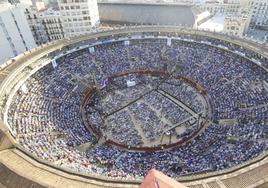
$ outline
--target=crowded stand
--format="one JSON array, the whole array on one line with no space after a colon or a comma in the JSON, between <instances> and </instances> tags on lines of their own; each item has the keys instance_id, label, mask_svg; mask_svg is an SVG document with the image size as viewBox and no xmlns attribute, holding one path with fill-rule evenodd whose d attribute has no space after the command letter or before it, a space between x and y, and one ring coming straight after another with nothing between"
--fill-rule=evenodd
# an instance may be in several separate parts
<instances>
[{"instance_id":1,"label":"crowded stand","mask_svg":"<svg viewBox=\"0 0 268 188\"><path fill-rule=\"evenodd\" d=\"M185 85L182 81L178 81L174 83L168 82L170 83L164 83L161 85L161 89L171 94L188 106L196 112L200 112L205 109L201 108L203 107L202 102L200 98L198 100L198 93L192 90L190 86ZM180 89L175 89L179 86Z\"/></svg>"},{"instance_id":2,"label":"crowded stand","mask_svg":"<svg viewBox=\"0 0 268 188\"><path fill-rule=\"evenodd\" d=\"M268 80L268 73L248 59L235 53L216 47L218 44L227 46L233 51L237 50L245 53L247 57L257 58L253 53L215 39L195 37L195 41L173 39L170 46L166 44L166 39L140 39L130 40L130 45L124 45L123 41L94 45L95 51L90 53L86 48L65 55L57 59L57 66L47 65L40 69L25 82L28 91L18 90L13 99L8 111L8 124L12 135L19 144L27 151L38 158L46 160L59 167L63 167L75 172L96 175L103 175L120 179L133 179L142 178L150 169L155 168L172 177L191 175L206 172L213 172L231 168L253 159L267 151L268 141L268 91L263 87L263 82ZM201 94L182 80L177 80L172 77L166 78L131 74L114 79L83 105L82 102L87 90L93 88L107 78L113 75L133 70L143 70L160 71L164 69L171 70L175 65L179 65L179 70L177 74L193 80L205 89L209 104ZM186 142L170 149L152 152L145 152L125 149L99 141L101 136L128 146L141 146L161 139L168 129L168 135L174 135L179 140L183 140L198 132L196 136ZM80 151L79 146L90 143L92 146L85 151ZM136 86L126 87L127 80L135 80ZM223 120L230 119L234 122L231 126ZM97 135L89 129L98 130L101 134ZM207 122L201 131L200 122ZM203 121L199 122L198 114L202 114ZM214 45L209 45L202 42L206 40ZM267 64L267 60L257 59ZM207 109L212 114L207 117ZM176 131L179 126L183 132Z\"/></svg>"},{"instance_id":3,"label":"crowded stand","mask_svg":"<svg viewBox=\"0 0 268 188\"><path fill-rule=\"evenodd\" d=\"M133 121L132 123L131 118L127 111L122 111L118 112L112 116L109 116L107 119L107 131L112 133L109 134L112 135L116 140L120 140L120 142L125 144L128 145L139 145L142 143L142 139L137 130L135 129L134 128ZM120 125L120 128L118 128L118 125Z\"/></svg>"}]
</instances>

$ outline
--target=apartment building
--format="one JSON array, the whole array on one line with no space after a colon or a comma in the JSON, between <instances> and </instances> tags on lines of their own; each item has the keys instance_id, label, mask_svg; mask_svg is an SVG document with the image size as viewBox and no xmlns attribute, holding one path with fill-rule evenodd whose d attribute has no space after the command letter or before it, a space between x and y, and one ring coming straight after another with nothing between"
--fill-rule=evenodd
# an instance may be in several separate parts
<instances>
[{"instance_id":1,"label":"apartment building","mask_svg":"<svg viewBox=\"0 0 268 188\"><path fill-rule=\"evenodd\" d=\"M41 20L39 18L38 12L35 6L32 6L25 8L25 14L30 28L35 41L37 45L39 45L47 42L48 40L48 38L45 32L45 30Z\"/></svg>"},{"instance_id":2,"label":"apartment building","mask_svg":"<svg viewBox=\"0 0 268 188\"><path fill-rule=\"evenodd\" d=\"M225 17L224 23L224 27L223 32L230 35L241 36L243 36L246 32L248 28L250 22L250 18L248 14L246 13L234 16L229 16Z\"/></svg>"},{"instance_id":3,"label":"apartment building","mask_svg":"<svg viewBox=\"0 0 268 188\"><path fill-rule=\"evenodd\" d=\"M58 2L60 13L62 17L63 27L66 36L70 37L88 33L90 32L92 28L94 28L98 26L100 22L98 8L97 4L97 0L58 0Z\"/></svg>"},{"instance_id":4,"label":"apartment building","mask_svg":"<svg viewBox=\"0 0 268 188\"><path fill-rule=\"evenodd\" d=\"M57 40L64 38L65 34L63 29L62 20L60 13L58 10L55 10L51 8L47 9L38 13L39 20L41 20L43 26L47 37L48 39L48 41Z\"/></svg>"},{"instance_id":5,"label":"apartment building","mask_svg":"<svg viewBox=\"0 0 268 188\"><path fill-rule=\"evenodd\" d=\"M240 14L245 11L250 12L251 9L253 9L254 3L255 0L222 0L224 1L216 0L210 0L200 5L202 9L209 11L212 14L220 14L231 15L235 15Z\"/></svg>"},{"instance_id":6,"label":"apartment building","mask_svg":"<svg viewBox=\"0 0 268 188\"><path fill-rule=\"evenodd\" d=\"M1 5L0 3L0 42L0 63L3 63L9 59L25 51L36 47L36 44L27 20L26 16L24 12L25 11L25 7L20 5L21 4L11 5L6 3L2 3Z\"/></svg>"},{"instance_id":7,"label":"apartment building","mask_svg":"<svg viewBox=\"0 0 268 188\"><path fill-rule=\"evenodd\" d=\"M252 13L251 20L251 27L255 28L268 30L268 0L255 0L254 8Z\"/></svg>"}]
</instances>

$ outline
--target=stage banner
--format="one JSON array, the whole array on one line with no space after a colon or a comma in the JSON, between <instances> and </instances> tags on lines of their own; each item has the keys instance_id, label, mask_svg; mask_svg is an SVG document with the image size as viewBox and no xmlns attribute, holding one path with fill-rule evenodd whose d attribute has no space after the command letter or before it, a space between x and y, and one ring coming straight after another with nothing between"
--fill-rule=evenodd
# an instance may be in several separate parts
<instances>
[{"instance_id":1,"label":"stage banner","mask_svg":"<svg viewBox=\"0 0 268 188\"><path fill-rule=\"evenodd\" d=\"M57 66L56 60L54 59L53 58L52 63L53 68L56 68Z\"/></svg>"},{"instance_id":2,"label":"stage banner","mask_svg":"<svg viewBox=\"0 0 268 188\"><path fill-rule=\"evenodd\" d=\"M89 51L90 53L94 53L95 51L94 47L89 47Z\"/></svg>"},{"instance_id":3,"label":"stage banner","mask_svg":"<svg viewBox=\"0 0 268 188\"><path fill-rule=\"evenodd\" d=\"M124 40L124 45L127 46L129 46L130 42L131 41L127 40L125 42Z\"/></svg>"},{"instance_id":4,"label":"stage banner","mask_svg":"<svg viewBox=\"0 0 268 188\"><path fill-rule=\"evenodd\" d=\"M171 38L167 38L167 46L171 46Z\"/></svg>"}]
</instances>

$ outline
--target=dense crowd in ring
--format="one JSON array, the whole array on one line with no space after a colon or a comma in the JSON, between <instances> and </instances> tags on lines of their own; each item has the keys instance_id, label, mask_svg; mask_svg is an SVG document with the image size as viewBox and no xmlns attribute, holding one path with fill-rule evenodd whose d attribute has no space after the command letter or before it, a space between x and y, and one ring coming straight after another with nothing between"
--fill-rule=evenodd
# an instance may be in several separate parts
<instances>
[{"instance_id":1,"label":"dense crowd in ring","mask_svg":"<svg viewBox=\"0 0 268 188\"><path fill-rule=\"evenodd\" d=\"M185 139L190 136L198 130L197 113L204 112L205 106L201 101L201 95L193 88L182 81L171 77L165 77L161 78L157 77L146 76L139 74L130 74L130 76L126 76L114 79L103 89L99 93L98 99L91 99L85 109L89 124L93 125L94 129L97 129L105 135L109 134L111 139L122 144L130 146L144 146L144 140L136 129L134 124L138 125L144 134L145 139L148 141L155 141L154 146L163 144L160 140L165 133L169 135L174 134L177 139ZM194 116L177 104L164 96L168 94L194 110ZM135 80L135 86L127 87L126 84L130 80ZM174 127L187 127L184 132L176 131ZM103 113L107 115L106 122L101 117ZM165 91L165 93L161 95L160 91ZM93 101L95 105L91 105ZM120 125L120 129L118 129L118 125Z\"/></svg>"},{"instance_id":2,"label":"dense crowd in ring","mask_svg":"<svg viewBox=\"0 0 268 188\"><path fill-rule=\"evenodd\" d=\"M264 89L263 81L268 81L268 73L247 59L230 52L206 44L177 40L173 40L171 46L167 46L166 39L143 39L131 41L128 47L122 42L95 46L95 53L89 53L87 49L74 52L58 59L56 69L50 64L39 70L25 82L29 92L18 91L8 111L8 125L13 136L20 145L35 156L48 161L57 166L67 168L73 171L99 175L104 175L116 178L125 178L134 179L142 177L151 169L155 168L170 176L174 177L231 168L258 156L267 150L268 126L268 92ZM152 153L140 152L128 152L117 147L104 144L93 145L87 152L80 152L76 147L86 143L96 143L96 139L92 133L86 129L80 114L81 99L89 83L83 79L94 73L98 81L116 73L124 72L130 70L162 70L167 61L169 70L176 64L180 64L180 74L194 80L206 89L212 108L212 115L211 124L200 134L192 140L181 146L166 150ZM182 118L186 117L188 113L179 108L174 108L168 103L163 107L158 106L159 93L152 93L149 97L145 95L144 102L140 104L134 103L125 111L119 111L116 118L111 117L107 119L114 125L120 124L123 120L125 127L113 126L108 128L103 126L100 114L94 107L86 113L95 128L110 130L119 140L136 144L142 142L135 130L128 129L133 127L129 112L142 124L142 128L150 139L159 135L159 121L154 113L150 114L150 118L156 118L146 127L146 119L139 114L134 112L138 109L144 113L148 112L149 104L153 104L156 109L170 112L164 115L173 124L179 121L176 117ZM178 98L197 112L203 111L203 107L197 99L195 92L188 90L180 83L182 89L179 91L173 88L177 85L168 82L161 85L161 89L170 93ZM127 96L119 102L112 102L116 97L101 106L103 110L110 105L120 106L124 100L132 96ZM234 126L218 122L220 119L236 119ZM246 55L257 59L253 52L248 51ZM215 41L215 45L229 45L224 42ZM227 46L233 50L242 50L233 46ZM267 60L263 60L263 65L266 66ZM140 89L137 94L144 92ZM108 114L110 109L106 109Z\"/></svg>"}]
</instances>

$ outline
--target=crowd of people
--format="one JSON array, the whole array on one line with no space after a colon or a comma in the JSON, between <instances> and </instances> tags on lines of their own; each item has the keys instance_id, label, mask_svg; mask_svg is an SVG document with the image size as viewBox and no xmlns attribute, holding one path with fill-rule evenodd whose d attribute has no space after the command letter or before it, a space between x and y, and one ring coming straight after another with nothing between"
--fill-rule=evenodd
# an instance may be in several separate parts
<instances>
[{"instance_id":1,"label":"crowd of people","mask_svg":"<svg viewBox=\"0 0 268 188\"><path fill-rule=\"evenodd\" d=\"M94 129L98 129L104 135L109 134L110 139L112 139L123 144L130 146L142 146L144 143L141 137L133 125L137 125L142 131L146 140L149 141L153 141L158 140L158 144L154 143L154 145L161 145L160 140L164 133L175 134L179 140L184 136L189 136L197 129L193 129L192 124L185 125L182 121L189 119L192 115L177 103L167 98L165 95L172 96L174 100L179 100L179 103L187 104L189 108L200 112L206 105L199 101L201 97L195 89L186 84L181 84L180 79L176 82L175 78L152 76L135 73L127 76L117 77L109 81L110 83L103 89L96 93L99 95L88 102L92 105L89 105L85 108L89 124L93 125ZM175 132L176 125L186 128L185 134L177 133ZM102 115L108 117L105 123L101 118ZM135 84L131 86L126 86L128 81L130 81ZM172 89L177 90L173 95ZM121 129L116 128L121 124ZM160 89L166 93L160 93ZM192 120L198 118L193 116ZM172 84L177 83L176 87ZM95 123L97 119L99 123ZM168 91L165 90L166 87Z\"/></svg>"},{"instance_id":2,"label":"crowd of people","mask_svg":"<svg viewBox=\"0 0 268 188\"><path fill-rule=\"evenodd\" d=\"M82 50L68 54L58 59L56 69L50 64L40 69L26 81L27 92L19 90L14 97L8 111L8 123L11 133L20 145L35 156L48 161L57 166L67 168L73 171L99 175L104 175L116 178L125 178L134 179L143 177L151 168L155 168L172 177L214 171L231 168L256 157L267 150L268 128L268 94L263 85L263 80L268 81L268 73L247 59L231 52L209 45L200 42L201 38L196 41L172 40L172 46L167 46L165 39L147 39L131 40L129 46L125 46L123 42L117 42L95 46L95 53L90 53L86 50ZM151 153L125 150L118 147L105 144L98 144L85 152L79 151L76 147L86 143L96 143L95 135L86 129L85 124L81 116L81 100L86 89L91 82L87 82L91 75L95 75L98 82L114 74L132 70L162 70L166 64L169 71L178 63L180 67L179 74L194 80L206 90L210 102L212 113L211 124L201 133L190 141L182 145L171 149ZM98 109L89 105L86 106L86 115L93 128L105 130L122 142L135 145L142 144L141 136L134 128L132 118L134 117L140 125L146 136L150 141L159 136L162 124L157 113L158 110L169 123L168 127L173 125L188 117L190 113L166 99L158 91L151 91L149 95L144 94L150 87L140 87L138 85L131 90L136 94L130 95L116 92L111 96L106 97L107 103L103 102ZM158 88L173 96L197 113L202 112L205 108L198 93L181 81L167 81ZM108 124L104 126L100 112L104 111L106 115L125 105L126 101L133 99L143 94L142 102L132 103L128 108L107 117ZM238 49L224 42L210 40L211 43L225 45L231 50L237 50L252 56L257 59L257 56L249 51ZM233 119L235 123L231 125L218 122L223 119ZM259 59L266 64L267 60ZM139 78L143 80L147 78ZM192 129L196 129L195 125Z\"/></svg>"},{"instance_id":3,"label":"crowd of people","mask_svg":"<svg viewBox=\"0 0 268 188\"><path fill-rule=\"evenodd\" d=\"M109 134L111 138L110 139L114 140L114 139L118 141L123 144L128 145L137 146L143 144L142 138L141 136L135 128L134 126L134 122L132 120L130 115L126 110L122 110L107 118L107 122L106 127L108 128L104 131L109 132L105 134ZM120 128L118 128L118 125L120 125Z\"/></svg>"},{"instance_id":4,"label":"crowd of people","mask_svg":"<svg viewBox=\"0 0 268 188\"><path fill-rule=\"evenodd\" d=\"M181 81L176 80L176 82L173 81L173 83L165 83L161 85L161 89L171 94L188 106L196 112L198 113L203 111L204 110L204 106L202 103L202 101L201 96L198 96L198 92L197 92L192 88ZM179 88L181 89L178 89Z\"/></svg>"}]
</instances>

